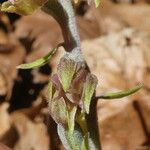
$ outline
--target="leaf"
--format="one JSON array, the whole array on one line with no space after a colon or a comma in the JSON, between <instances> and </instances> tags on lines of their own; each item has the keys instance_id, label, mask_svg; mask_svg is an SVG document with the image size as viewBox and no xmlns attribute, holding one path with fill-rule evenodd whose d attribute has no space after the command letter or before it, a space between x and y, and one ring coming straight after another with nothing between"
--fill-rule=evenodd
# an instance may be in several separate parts
<instances>
[{"instance_id":1,"label":"leaf","mask_svg":"<svg viewBox=\"0 0 150 150\"><path fill-rule=\"evenodd\" d=\"M100 3L100 0L94 0L95 2L95 6L98 7Z\"/></svg>"},{"instance_id":2,"label":"leaf","mask_svg":"<svg viewBox=\"0 0 150 150\"><path fill-rule=\"evenodd\" d=\"M61 125L59 124L57 127L59 138L60 136L60 139L64 146L66 150L80 150L83 139L82 132L78 126L76 124L75 129L73 133L74 134L69 134L68 130L64 130L66 129Z\"/></svg>"},{"instance_id":3,"label":"leaf","mask_svg":"<svg viewBox=\"0 0 150 150\"><path fill-rule=\"evenodd\" d=\"M56 52L58 48L59 47L55 48L45 56L32 62L33 63L20 64L22 65L17 66L17 69L31 69L40 67L44 65L49 61L50 61L50 60L52 57Z\"/></svg>"},{"instance_id":4,"label":"leaf","mask_svg":"<svg viewBox=\"0 0 150 150\"><path fill-rule=\"evenodd\" d=\"M96 76L91 74L89 74L86 79L86 81L84 85L83 93L81 94L83 94L82 97L84 108L86 113L88 114L89 113L89 109L92 97L95 91L98 81Z\"/></svg>"},{"instance_id":5,"label":"leaf","mask_svg":"<svg viewBox=\"0 0 150 150\"><path fill-rule=\"evenodd\" d=\"M9 0L3 3L2 4L0 8L0 10L5 12L16 13L20 15L27 15L31 14L36 11L36 10L40 8L44 5L47 0Z\"/></svg>"},{"instance_id":6,"label":"leaf","mask_svg":"<svg viewBox=\"0 0 150 150\"><path fill-rule=\"evenodd\" d=\"M60 61L59 65L58 66L58 74L62 85L65 92L68 90L71 84L72 79L74 75L76 68L76 64L73 60L62 58Z\"/></svg>"},{"instance_id":7,"label":"leaf","mask_svg":"<svg viewBox=\"0 0 150 150\"><path fill-rule=\"evenodd\" d=\"M99 96L96 97L96 99L113 99L122 98L130 95L136 92L142 88L143 86L144 85L140 84L135 87L131 89L126 90L114 93L109 93Z\"/></svg>"}]
</instances>

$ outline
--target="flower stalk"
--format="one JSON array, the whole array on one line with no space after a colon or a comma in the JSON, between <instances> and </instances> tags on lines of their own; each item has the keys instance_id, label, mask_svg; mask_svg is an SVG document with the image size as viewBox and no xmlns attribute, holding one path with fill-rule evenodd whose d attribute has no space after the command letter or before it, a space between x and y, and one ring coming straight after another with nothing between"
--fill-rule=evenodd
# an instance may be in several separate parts
<instances>
[{"instance_id":1,"label":"flower stalk","mask_svg":"<svg viewBox=\"0 0 150 150\"><path fill-rule=\"evenodd\" d=\"M0 5L0 10L3 11L17 13L21 15L27 15L31 14L40 8L45 12L53 17L57 21L61 28L64 40L64 44L60 44L44 57L37 60L31 63L19 65L17 68L22 69L30 69L42 66L48 62L56 52L59 47L63 46L66 52L66 53L60 60L59 64L57 68L57 73L53 74L49 82L48 89L48 102L51 115L54 120L57 124L58 134L66 150L101 150L101 145L99 135L98 123L97 108L97 101L99 98L110 99L119 98L130 95L139 90L142 86L140 85L132 89L126 91L114 93L106 94L96 97L95 92L98 81L96 76L90 73L90 71L82 55L79 34L77 30L75 16L71 0L9 0ZM100 0L95 0L96 8L99 4ZM78 2L78 0L74 0L72 1Z\"/></svg>"},{"instance_id":2,"label":"flower stalk","mask_svg":"<svg viewBox=\"0 0 150 150\"><path fill-rule=\"evenodd\" d=\"M50 0L43 6L42 10L43 10L47 13L53 16L59 24L62 30L63 35L64 39L64 47L66 51L66 55L62 57L66 59L72 60L74 61L76 65L79 65L83 67L79 68L84 72L85 71L87 73L81 73L84 74L88 73L90 71L85 67L86 65L81 52L81 48L79 35L77 30L75 17L74 12L71 1L69 0ZM85 105L85 111L84 113L82 108L80 108L80 102L76 107L78 111L77 115L76 113L76 118L79 118L74 122L78 122L84 133L84 136L88 135L89 133L89 137L87 136L86 139L86 143L88 146L87 150L88 149L90 148L89 144L89 140L90 140L94 143L95 147L94 149L98 149L97 150L101 149L99 136L98 133L99 133L97 119L96 105L95 101L94 103L95 104L90 106L90 104L94 96L94 92L96 87L96 83L95 86L90 85L89 89L85 88L82 87L83 92L87 90L86 95L87 100L83 100L88 105ZM65 83L67 78L71 78L73 77L73 73L65 73L66 76L62 77L62 86L65 86L64 89L68 96L71 93L67 93L66 87L68 86L69 87L71 83L71 80L68 80L68 83ZM68 70L68 72L70 71L66 64L64 65L61 61L60 64L61 65L58 69L58 74L61 74L60 71L65 66L64 70ZM83 79L83 75L79 75L81 76L76 78L78 78L76 82L74 80L72 84L76 84L80 87L75 87L81 89L80 85L79 84L80 80ZM75 104L78 101L80 101L80 99L78 100L76 99L80 96L75 93L73 99L76 100ZM91 82L93 81L91 76L90 76L88 81ZM66 63L71 64L71 61ZM88 87L86 84L85 85L85 87ZM75 74L78 72L76 70ZM82 96L82 100L83 98L85 96ZM91 84L92 83L87 83L87 84ZM92 136L91 140L90 137L90 136ZM95 83L98 81L94 81ZM81 117L82 115L82 119L80 119ZM78 115L79 112L79 117Z\"/></svg>"},{"instance_id":3,"label":"flower stalk","mask_svg":"<svg viewBox=\"0 0 150 150\"><path fill-rule=\"evenodd\" d=\"M84 61L84 60L82 56L81 49L80 40L76 25L75 15L74 13L72 4L70 0L48 0L42 8L43 11L49 14L55 18L55 19L59 24L61 28L64 39L64 47L66 51L67 52L65 57L66 57L73 60L77 62L80 61Z\"/></svg>"}]
</instances>

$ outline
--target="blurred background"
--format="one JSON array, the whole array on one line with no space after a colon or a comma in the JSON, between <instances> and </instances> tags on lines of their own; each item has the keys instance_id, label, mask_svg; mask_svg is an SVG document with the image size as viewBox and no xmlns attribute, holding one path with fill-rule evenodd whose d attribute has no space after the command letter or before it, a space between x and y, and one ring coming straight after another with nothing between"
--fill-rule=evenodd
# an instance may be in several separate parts
<instances>
[{"instance_id":1,"label":"blurred background","mask_svg":"<svg viewBox=\"0 0 150 150\"><path fill-rule=\"evenodd\" d=\"M97 9L93 6L88 6L84 0L74 7L76 12L78 28L81 37L83 53L92 72L98 77L99 83L97 89L97 95L107 92L112 92L130 88L140 83L144 84L143 89L131 96L122 99L112 100L99 100L97 108L99 120L98 120L102 145L103 150L150 150L150 61L150 0L102 0L100 5ZM38 69L30 70L17 70L16 66L25 62L30 62L45 55L54 47L63 40L60 29L54 19L40 11L31 16L21 17L17 15L0 13L0 142L8 146L14 150L64 150L56 134L56 128L54 123L49 114L47 106L46 89L48 81L52 72L56 72L56 68L60 58L64 52L60 50L50 63ZM0 150L4 149L0 143Z\"/></svg>"}]
</instances>

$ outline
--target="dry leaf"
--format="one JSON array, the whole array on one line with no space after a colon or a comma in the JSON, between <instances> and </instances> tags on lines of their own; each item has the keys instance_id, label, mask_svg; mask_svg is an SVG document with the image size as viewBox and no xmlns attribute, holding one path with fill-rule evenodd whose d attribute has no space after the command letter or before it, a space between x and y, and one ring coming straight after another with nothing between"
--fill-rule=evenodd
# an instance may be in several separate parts
<instances>
[{"instance_id":1,"label":"dry leaf","mask_svg":"<svg viewBox=\"0 0 150 150\"><path fill-rule=\"evenodd\" d=\"M132 96L127 97L119 100L105 101L100 100L98 106L99 122L101 138L102 142L102 146L104 150L113 150L111 149L119 150L123 149L132 150L144 146L144 143L148 142L148 137L146 137L143 127L141 119L141 114L144 120L144 121L148 131L148 129L150 122L148 115L150 108L150 104L149 100L150 98L149 89L150 77L150 72L146 69L150 67L150 60L149 62L150 55L149 50L150 44L150 37L146 33L134 30L135 29L125 29L120 32L116 33L112 33L101 37L94 40L88 40L83 42L82 46L84 53L86 59L92 72L98 77L99 83L97 90L97 96L104 92L113 91L117 91L134 86L139 82L144 83L144 88L140 91Z\"/></svg>"},{"instance_id":2,"label":"dry leaf","mask_svg":"<svg viewBox=\"0 0 150 150\"><path fill-rule=\"evenodd\" d=\"M0 137L1 139L3 135L9 130L11 125L10 118L8 111L9 104L8 103L4 103L0 105Z\"/></svg>"},{"instance_id":3,"label":"dry leaf","mask_svg":"<svg viewBox=\"0 0 150 150\"><path fill-rule=\"evenodd\" d=\"M14 150L29 150L33 149L38 150L49 150L49 140L46 127L42 122L34 122L27 118L24 114L20 113L14 113L12 116L12 121L19 135L19 139L15 145Z\"/></svg>"}]
</instances>

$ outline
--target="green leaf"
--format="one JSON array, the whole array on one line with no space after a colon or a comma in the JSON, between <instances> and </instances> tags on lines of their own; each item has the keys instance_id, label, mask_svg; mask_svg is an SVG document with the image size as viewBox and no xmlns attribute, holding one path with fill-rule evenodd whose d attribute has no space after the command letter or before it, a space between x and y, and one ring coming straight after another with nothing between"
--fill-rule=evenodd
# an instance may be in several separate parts
<instances>
[{"instance_id":1,"label":"green leaf","mask_svg":"<svg viewBox=\"0 0 150 150\"><path fill-rule=\"evenodd\" d=\"M58 69L58 74L62 85L65 92L68 90L71 84L72 79L74 75L76 68L77 65L73 60L69 59L62 58L60 61L59 66L58 64L58 68L57 71Z\"/></svg>"},{"instance_id":2,"label":"green leaf","mask_svg":"<svg viewBox=\"0 0 150 150\"><path fill-rule=\"evenodd\" d=\"M33 63L20 64L22 65L17 66L17 69L31 69L40 67L44 65L49 61L50 61L50 60L52 57L56 52L58 48L57 46L56 48L55 48L45 56L32 62Z\"/></svg>"},{"instance_id":3,"label":"green leaf","mask_svg":"<svg viewBox=\"0 0 150 150\"><path fill-rule=\"evenodd\" d=\"M95 2L95 6L98 7L100 3L100 0L94 0Z\"/></svg>"},{"instance_id":4,"label":"green leaf","mask_svg":"<svg viewBox=\"0 0 150 150\"><path fill-rule=\"evenodd\" d=\"M109 93L99 96L96 97L96 99L113 99L122 98L130 95L136 92L142 88L143 86L144 85L140 84L135 87L131 89L126 90L114 93Z\"/></svg>"},{"instance_id":5,"label":"green leaf","mask_svg":"<svg viewBox=\"0 0 150 150\"><path fill-rule=\"evenodd\" d=\"M5 12L16 13L20 15L27 15L31 14L37 10L38 9L42 7L45 3L46 2L48 1L46 0L14 0L14 3L12 0L12 2L8 0L9 1L7 1L3 3L2 4L0 8L0 10Z\"/></svg>"},{"instance_id":6,"label":"green leaf","mask_svg":"<svg viewBox=\"0 0 150 150\"><path fill-rule=\"evenodd\" d=\"M57 128L59 137L60 137L60 139L64 146L66 150L81 150L81 146L83 139L82 132L78 126L76 124L75 129L73 133L74 134L70 134L68 130L65 129L62 125L58 124Z\"/></svg>"},{"instance_id":7,"label":"green leaf","mask_svg":"<svg viewBox=\"0 0 150 150\"><path fill-rule=\"evenodd\" d=\"M83 91L82 95L82 99L84 107L85 112L88 114L89 113L89 109L92 97L95 91L98 81L96 76L91 74L89 74L88 76L87 74L86 82L85 82Z\"/></svg>"}]
</instances>

